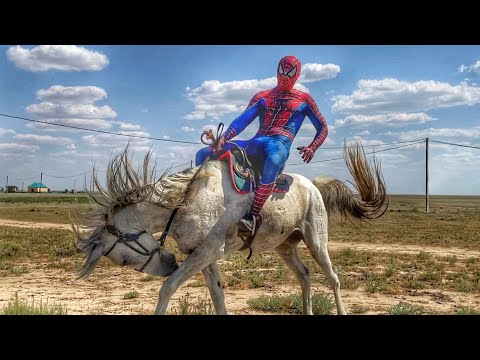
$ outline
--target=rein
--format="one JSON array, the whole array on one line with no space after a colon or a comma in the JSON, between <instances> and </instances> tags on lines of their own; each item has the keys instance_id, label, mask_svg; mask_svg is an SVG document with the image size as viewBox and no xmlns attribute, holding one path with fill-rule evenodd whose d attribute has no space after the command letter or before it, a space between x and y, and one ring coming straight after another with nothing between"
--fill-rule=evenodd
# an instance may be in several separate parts
<instances>
[{"instance_id":1,"label":"rein","mask_svg":"<svg viewBox=\"0 0 480 360\"><path fill-rule=\"evenodd\" d=\"M124 233L113 225L106 225L105 227L109 234L117 237L117 241L113 245L103 256L107 256L114 248L118 243L122 243L129 248L135 252L143 256L148 256L148 258L144 265L137 271L142 272L150 262L155 254L161 250L164 246L165 241L175 216L179 209L175 208L172 213L169 219L165 230L162 234L159 240L159 245L151 251L147 250L138 240L141 235L148 232L145 230L135 234L129 233ZM129 243L131 242L135 243L140 249L134 247Z\"/></svg>"},{"instance_id":2,"label":"rein","mask_svg":"<svg viewBox=\"0 0 480 360\"><path fill-rule=\"evenodd\" d=\"M161 248L162 247L163 247L167 236L171 225L173 222L174 218L176 215L179 209L178 207L174 209L167 223L165 230L162 234L159 240Z\"/></svg>"},{"instance_id":3,"label":"rein","mask_svg":"<svg viewBox=\"0 0 480 360\"><path fill-rule=\"evenodd\" d=\"M145 263L138 271L142 272L145 268L150 262L155 254L161 250L162 244L149 251L137 240L143 234L148 232L142 231L136 234L127 233L127 235L113 225L106 225L105 227L109 234L117 237L117 240L114 244L103 256L107 256L115 247L118 243L122 243L132 250L139 254L143 256L149 256ZM130 242L136 243L141 250L140 250L132 246Z\"/></svg>"}]
</instances>

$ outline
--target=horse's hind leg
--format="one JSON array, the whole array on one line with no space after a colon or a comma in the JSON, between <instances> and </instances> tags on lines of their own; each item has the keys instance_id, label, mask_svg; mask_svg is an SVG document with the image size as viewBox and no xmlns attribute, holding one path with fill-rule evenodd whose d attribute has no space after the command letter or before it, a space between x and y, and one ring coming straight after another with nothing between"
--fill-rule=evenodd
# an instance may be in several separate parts
<instances>
[{"instance_id":1,"label":"horse's hind leg","mask_svg":"<svg viewBox=\"0 0 480 360\"><path fill-rule=\"evenodd\" d=\"M227 313L225 305L224 294L223 288L221 282L221 276L217 264L214 262L203 269L202 273L206 281L210 294L215 310L218 315L226 315Z\"/></svg>"},{"instance_id":2,"label":"horse's hind leg","mask_svg":"<svg viewBox=\"0 0 480 360\"><path fill-rule=\"evenodd\" d=\"M275 250L280 257L284 260L290 270L294 273L300 284L302 292L303 302L303 314L312 315L311 280L309 270L298 255L297 248L298 243L301 239L301 235L294 233L278 247Z\"/></svg>"},{"instance_id":3,"label":"horse's hind leg","mask_svg":"<svg viewBox=\"0 0 480 360\"><path fill-rule=\"evenodd\" d=\"M342 315L346 315L340 292L340 282L330 259L327 247L328 240L327 223L322 220L318 220L315 222L316 226L307 225L305 233L304 241L312 256L321 267L322 268L331 287L334 292L334 294L337 310L337 314Z\"/></svg>"}]
</instances>

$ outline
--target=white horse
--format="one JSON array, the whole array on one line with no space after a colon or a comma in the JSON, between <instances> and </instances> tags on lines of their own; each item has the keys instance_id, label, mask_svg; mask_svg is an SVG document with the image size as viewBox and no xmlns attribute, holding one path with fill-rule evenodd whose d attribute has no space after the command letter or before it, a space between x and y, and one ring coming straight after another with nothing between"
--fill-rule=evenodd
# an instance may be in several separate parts
<instances>
[{"instance_id":1,"label":"white horse","mask_svg":"<svg viewBox=\"0 0 480 360\"><path fill-rule=\"evenodd\" d=\"M151 275L170 276L162 283L155 314L165 314L170 299L183 283L201 271L205 279L217 314L226 314L223 289L216 261L242 248L244 243L237 235L236 224L249 207L253 194L242 195L233 190L227 163L212 160L199 167L185 170L170 176L164 175L154 182L154 169L149 173L150 151L145 156L142 173L134 169L130 162L127 148L109 162L107 174L107 187L103 188L95 178L101 196L91 196L99 206L95 213L89 214L96 228L91 236L83 239L77 230L77 245L85 254L85 261L78 277L87 276L92 272L103 254L117 264L130 266ZM359 196L355 195L345 184L338 180L326 177L318 177L311 181L299 174L290 174L290 190L285 194L273 193L262 209L263 222L251 247L253 254L275 250L293 272L300 283L303 299L303 314L312 314L311 285L309 270L301 260L297 252L298 243L303 240L311 255L322 268L333 291L338 314L346 314L340 292L340 283L328 253L328 217L334 213L361 219L373 219L382 215L389 204L379 163L370 168L361 145L350 148L344 147L345 162L356 184ZM176 242L180 251L189 255L179 267L173 255L163 248L164 236L160 243L151 235L158 232L168 233ZM178 208L176 216L172 217L173 210Z\"/></svg>"}]
</instances>

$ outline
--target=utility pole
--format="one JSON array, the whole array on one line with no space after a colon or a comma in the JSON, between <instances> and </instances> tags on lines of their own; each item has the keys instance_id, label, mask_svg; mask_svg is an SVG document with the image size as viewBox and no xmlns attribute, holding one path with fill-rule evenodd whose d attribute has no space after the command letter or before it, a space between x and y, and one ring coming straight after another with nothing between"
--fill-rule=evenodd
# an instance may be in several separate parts
<instances>
[{"instance_id":1,"label":"utility pole","mask_svg":"<svg viewBox=\"0 0 480 360\"><path fill-rule=\"evenodd\" d=\"M191 168L193 168L193 160L191 160Z\"/></svg>"},{"instance_id":2,"label":"utility pole","mask_svg":"<svg viewBox=\"0 0 480 360\"><path fill-rule=\"evenodd\" d=\"M41 181L39 182L43 183L43 172L41 172L41 179L40 177Z\"/></svg>"},{"instance_id":3,"label":"utility pole","mask_svg":"<svg viewBox=\"0 0 480 360\"><path fill-rule=\"evenodd\" d=\"M5 192L8 192L8 177L7 175L6 185Z\"/></svg>"},{"instance_id":4,"label":"utility pole","mask_svg":"<svg viewBox=\"0 0 480 360\"><path fill-rule=\"evenodd\" d=\"M425 200L426 210L427 214L429 211L429 186L428 188L429 182L429 165L428 161L429 157L428 153L429 151L429 139L427 136L426 141L426 172L425 176L426 182L426 196Z\"/></svg>"}]
</instances>

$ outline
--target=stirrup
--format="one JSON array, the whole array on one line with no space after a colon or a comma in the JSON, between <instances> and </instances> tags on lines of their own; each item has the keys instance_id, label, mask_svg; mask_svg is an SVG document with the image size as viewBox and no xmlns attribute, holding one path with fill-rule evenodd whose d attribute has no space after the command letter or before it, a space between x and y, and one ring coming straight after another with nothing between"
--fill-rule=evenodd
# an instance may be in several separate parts
<instances>
[{"instance_id":1,"label":"stirrup","mask_svg":"<svg viewBox=\"0 0 480 360\"><path fill-rule=\"evenodd\" d=\"M237 224L238 228L238 233L251 233L251 236L253 236L255 232L256 226L256 218L253 214L247 213L243 218L239 220Z\"/></svg>"},{"instance_id":2,"label":"stirrup","mask_svg":"<svg viewBox=\"0 0 480 360\"><path fill-rule=\"evenodd\" d=\"M275 181L276 186L277 185L281 185L279 186L286 184L287 182L287 180L284 174L282 173L280 173L277 177Z\"/></svg>"},{"instance_id":3,"label":"stirrup","mask_svg":"<svg viewBox=\"0 0 480 360\"><path fill-rule=\"evenodd\" d=\"M244 217L237 222L238 231L238 235L244 243L244 244L239 250L249 249L249 254L247 260L251 259L252 251L251 244L255 238L258 230L262 223L262 217L260 214L256 215L253 215L247 212Z\"/></svg>"}]
</instances>

